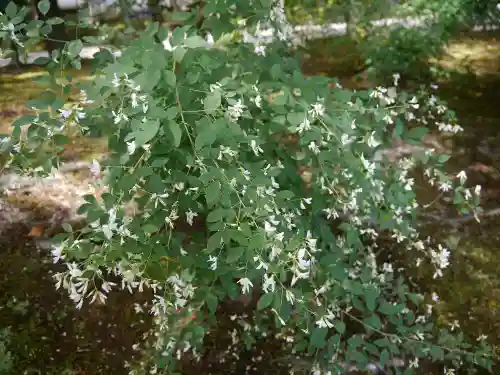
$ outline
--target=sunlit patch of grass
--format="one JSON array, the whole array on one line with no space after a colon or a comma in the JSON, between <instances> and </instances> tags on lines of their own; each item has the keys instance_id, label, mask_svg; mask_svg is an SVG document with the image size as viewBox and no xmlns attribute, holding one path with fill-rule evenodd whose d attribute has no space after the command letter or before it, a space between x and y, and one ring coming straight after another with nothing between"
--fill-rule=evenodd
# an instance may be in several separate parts
<instances>
[{"instance_id":1,"label":"sunlit patch of grass","mask_svg":"<svg viewBox=\"0 0 500 375\"><path fill-rule=\"evenodd\" d=\"M44 88L36 83L35 79L50 74L42 68L33 67L20 73L4 73L0 75L0 134L8 134L12 131L11 124L19 117L31 112L26 106L26 102L37 97ZM63 160L90 159L98 154L105 152L106 144L105 140L99 139L88 139L80 137L72 137L71 141L67 146L63 154ZM72 70L61 72L61 75L57 78L58 82L67 82L67 77L70 76L73 82L81 82L93 79L88 70L84 69L82 70ZM73 94L76 98L77 91Z\"/></svg>"},{"instance_id":2,"label":"sunlit patch of grass","mask_svg":"<svg viewBox=\"0 0 500 375\"><path fill-rule=\"evenodd\" d=\"M466 73L472 73L478 76L494 74L496 75L500 74L500 32L482 32L480 33L473 33L465 34L451 42L445 49L445 53L440 58L432 60L444 68L453 71L463 74Z\"/></svg>"}]
</instances>

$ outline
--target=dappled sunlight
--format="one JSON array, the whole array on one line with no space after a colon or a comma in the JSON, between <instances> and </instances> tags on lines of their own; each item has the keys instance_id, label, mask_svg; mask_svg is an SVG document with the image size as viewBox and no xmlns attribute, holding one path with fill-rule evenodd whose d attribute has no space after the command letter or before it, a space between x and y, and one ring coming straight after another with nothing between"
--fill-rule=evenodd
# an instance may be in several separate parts
<instances>
[{"instance_id":1,"label":"dappled sunlight","mask_svg":"<svg viewBox=\"0 0 500 375\"><path fill-rule=\"evenodd\" d=\"M462 73L473 73L479 76L494 74L500 74L500 33L477 33L477 34L466 36L450 43L445 49L444 56L436 60L442 67Z\"/></svg>"}]
</instances>

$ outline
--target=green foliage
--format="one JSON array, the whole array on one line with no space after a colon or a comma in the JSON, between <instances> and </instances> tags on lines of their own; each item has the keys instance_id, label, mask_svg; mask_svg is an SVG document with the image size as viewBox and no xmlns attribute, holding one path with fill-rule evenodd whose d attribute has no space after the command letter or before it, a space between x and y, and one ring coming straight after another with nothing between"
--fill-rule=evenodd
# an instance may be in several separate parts
<instances>
[{"instance_id":1,"label":"green foliage","mask_svg":"<svg viewBox=\"0 0 500 375\"><path fill-rule=\"evenodd\" d=\"M407 257L410 263L430 265L439 279L448 265L449 251L431 239L420 238L416 216L418 208L412 174L416 165L423 167L425 178L445 195L452 195L462 212L475 211L480 195L465 186L466 175L448 176L444 171L442 157L426 150L392 164L382 152L396 140L419 145L427 129L407 126L424 120L429 113L450 133L459 129L447 109L435 99L398 92L396 83L390 87L357 92L342 89L325 77L304 77L295 58L288 58L286 44L277 40L260 51L236 38L222 47L218 38L239 30L238 20L246 20L246 30L254 30L258 21L270 23L284 34L281 10L268 0L252 3L230 0L206 2L204 11L217 41L210 46L189 26L170 31L153 23L115 57L105 50L95 56L95 80L73 86L73 82L53 80L45 92L27 104L37 112L16 121L12 134L3 141L11 167L30 173L48 172L59 164L59 149L46 147L68 127L77 128L84 136L98 133L108 138L109 157L101 164L95 162L92 169L108 190L102 197L87 196L79 212L86 215L88 224L79 232L62 234L52 252L56 260L63 258L69 270L54 275L58 286L66 288L79 308L87 300L105 302L109 291L120 286L107 279L112 274L122 279L121 288L135 291L150 288L155 295L151 312L158 317L155 346L159 354L153 366L158 373L173 373L183 352L198 358L207 329L217 324L217 306L227 300L256 294L255 326L246 333L246 343L287 329L296 332L289 349L310 359L315 369L333 370L346 360L362 368L371 360L387 362L389 357L412 358L407 374L422 360L444 361L458 368L466 360L488 368L491 364L490 349L483 339L471 346L458 335L434 327L431 315L405 280L405 273L397 267L398 258ZM64 64L79 67L78 53L85 43L76 39L66 44L63 53L52 56L47 67L55 76ZM379 251L379 238L385 236L398 244L394 253ZM77 87L83 95L77 104L66 103L67 95ZM179 311L187 317L197 314L179 328ZM29 25L20 22L17 32L21 38Z\"/></svg>"},{"instance_id":2,"label":"green foliage","mask_svg":"<svg viewBox=\"0 0 500 375\"><path fill-rule=\"evenodd\" d=\"M13 365L12 355L8 349L9 346L11 333L9 329L2 328L4 329L0 329L0 374L9 374L12 369Z\"/></svg>"},{"instance_id":3,"label":"green foliage","mask_svg":"<svg viewBox=\"0 0 500 375\"><path fill-rule=\"evenodd\" d=\"M414 20L421 22L420 26L411 28L401 27L373 28L371 33L367 37L364 49L369 63L376 75L384 79L398 72L402 72L413 77L421 77L429 74L429 58L438 56L442 52L442 48L461 31L485 24L496 24L499 18L500 13L493 2L477 0L429 1L413 0L405 2L404 6L400 8L396 16L400 18L409 17Z\"/></svg>"}]
</instances>

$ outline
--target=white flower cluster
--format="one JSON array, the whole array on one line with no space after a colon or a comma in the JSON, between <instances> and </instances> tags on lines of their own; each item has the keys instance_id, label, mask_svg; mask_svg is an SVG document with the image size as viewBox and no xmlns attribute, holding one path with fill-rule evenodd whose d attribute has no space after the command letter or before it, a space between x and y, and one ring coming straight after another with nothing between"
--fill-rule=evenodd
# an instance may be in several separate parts
<instances>
[{"instance_id":1,"label":"white flower cluster","mask_svg":"<svg viewBox=\"0 0 500 375\"><path fill-rule=\"evenodd\" d=\"M302 121L297 127L296 131L300 134L302 134L307 131L311 130L311 124L317 119L324 115L325 111L324 100L323 98L317 98L316 103L313 103ZM311 146L308 147L311 148Z\"/></svg>"},{"instance_id":2,"label":"white flower cluster","mask_svg":"<svg viewBox=\"0 0 500 375\"><path fill-rule=\"evenodd\" d=\"M124 95L130 102L131 107L134 109L140 107L143 114L147 113L149 108L147 95L141 94L141 89L140 85L138 85L124 73L123 77L119 76L115 72L112 82L113 87L117 89L125 89ZM114 119L114 123L118 124L129 121L129 117L124 113L124 105L127 103L123 101L121 107L115 110L112 110L112 114Z\"/></svg>"},{"instance_id":3,"label":"white flower cluster","mask_svg":"<svg viewBox=\"0 0 500 375\"><path fill-rule=\"evenodd\" d=\"M431 257L431 261L436 268L433 278L443 277L443 270L449 266L449 261L450 251L446 248L445 248L439 243L437 249L431 249L430 252Z\"/></svg>"},{"instance_id":4,"label":"white flower cluster","mask_svg":"<svg viewBox=\"0 0 500 375\"><path fill-rule=\"evenodd\" d=\"M108 281L102 281L99 289L97 286L95 278L96 276L100 279L102 276L102 271L93 266L88 266L83 269L79 265L74 262L66 263L68 270L64 272L57 273L53 276L56 281L56 289L62 288L61 286L69 292L70 299L75 303L77 308L80 309L83 305L85 297L89 298L91 303L98 301L104 304L109 293L116 284ZM92 273L93 277L84 276L84 273Z\"/></svg>"}]
</instances>

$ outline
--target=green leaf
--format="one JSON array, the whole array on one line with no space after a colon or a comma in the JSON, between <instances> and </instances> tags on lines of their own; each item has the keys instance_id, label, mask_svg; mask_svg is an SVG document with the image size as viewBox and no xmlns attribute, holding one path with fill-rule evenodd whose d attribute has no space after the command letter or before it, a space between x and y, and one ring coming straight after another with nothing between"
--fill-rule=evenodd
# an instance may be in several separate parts
<instances>
[{"instance_id":1,"label":"green leaf","mask_svg":"<svg viewBox=\"0 0 500 375\"><path fill-rule=\"evenodd\" d=\"M377 330L381 328L381 324L382 324L380 319L377 314L376 316L375 314L369 317L364 319L364 322L368 329L373 329Z\"/></svg>"},{"instance_id":2,"label":"green leaf","mask_svg":"<svg viewBox=\"0 0 500 375\"><path fill-rule=\"evenodd\" d=\"M267 293L263 295L262 295L259 300L257 304L257 308L258 310L262 310L271 305L272 302L274 298L274 294L272 293Z\"/></svg>"},{"instance_id":3,"label":"green leaf","mask_svg":"<svg viewBox=\"0 0 500 375\"><path fill-rule=\"evenodd\" d=\"M314 348L318 348L319 349L324 348L326 344L326 340L325 340L328 330L327 328L323 328L315 327L312 332L310 338L310 343Z\"/></svg>"},{"instance_id":4,"label":"green leaf","mask_svg":"<svg viewBox=\"0 0 500 375\"><path fill-rule=\"evenodd\" d=\"M215 90L215 91L207 95L205 99L204 100L204 108L206 112L212 112L219 108L221 104L221 94L219 90Z\"/></svg>"},{"instance_id":5,"label":"green leaf","mask_svg":"<svg viewBox=\"0 0 500 375\"><path fill-rule=\"evenodd\" d=\"M382 367L386 367L386 363L387 365L390 357L387 349L384 349L381 353L379 359L379 361Z\"/></svg>"},{"instance_id":6,"label":"green leaf","mask_svg":"<svg viewBox=\"0 0 500 375\"><path fill-rule=\"evenodd\" d=\"M148 68L148 71L140 74L134 79L135 83L139 85L140 86L142 91L149 91L153 89L159 82L161 78L161 67L156 67L155 70L151 71Z\"/></svg>"},{"instance_id":7,"label":"green leaf","mask_svg":"<svg viewBox=\"0 0 500 375\"><path fill-rule=\"evenodd\" d=\"M141 227L141 229L145 232L143 233L151 234L156 232L160 229L155 225L151 224L146 224Z\"/></svg>"},{"instance_id":8,"label":"green leaf","mask_svg":"<svg viewBox=\"0 0 500 375\"><path fill-rule=\"evenodd\" d=\"M211 223L219 221L224 217L225 210L222 208L217 208L209 213L207 216L206 221Z\"/></svg>"},{"instance_id":9,"label":"green leaf","mask_svg":"<svg viewBox=\"0 0 500 375\"><path fill-rule=\"evenodd\" d=\"M226 260L227 263L233 263L240 259L243 254L244 254L245 248L240 246L241 247L233 247L228 250L228 254Z\"/></svg>"},{"instance_id":10,"label":"green leaf","mask_svg":"<svg viewBox=\"0 0 500 375\"><path fill-rule=\"evenodd\" d=\"M333 322L333 324L336 330L341 334L343 334L345 331L346 330L346 326L344 322L340 320L337 320Z\"/></svg>"},{"instance_id":11,"label":"green leaf","mask_svg":"<svg viewBox=\"0 0 500 375\"><path fill-rule=\"evenodd\" d=\"M207 202L207 204L212 205L218 202L219 201L221 196L220 185L219 181L212 181L207 187L205 191L205 198Z\"/></svg>"},{"instance_id":12,"label":"green leaf","mask_svg":"<svg viewBox=\"0 0 500 375\"><path fill-rule=\"evenodd\" d=\"M65 232L71 233L73 230L72 226L68 223L64 223L63 222L62 227Z\"/></svg>"},{"instance_id":13,"label":"green leaf","mask_svg":"<svg viewBox=\"0 0 500 375\"><path fill-rule=\"evenodd\" d=\"M218 303L218 299L216 295L212 293L208 293L205 298L205 302L206 302L208 308L212 314L215 314L217 307Z\"/></svg>"},{"instance_id":14,"label":"green leaf","mask_svg":"<svg viewBox=\"0 0 500 375\"><path fill-rule=\"evenodd\" d=\"M207 46L207 42L200 36L199 35L195 35L190 37L189 37L184 41L184 45L188 48L196 48L205 47Z\"/></svg>"},{"instance_id":15,"label":"green leaf","mask_svg":"<svg viewBox=\"0 0 500 375\"><path fill-rule=\"evenodd\" d=\"M175 148L179 147L182 139L182 131L178 123L174 121L169 121L169 129L172 135L172 142Z\"/></svg>"},{"instance_id":16,"label":"green leaf","mask_svg":"<svg viewBox=\"0 0 500 375\"><path fill-rule=\"evenodd\" d=\"M64 19L57 17L53 17L55 18L52 18L48 20L47 21L48 24L53 25L57 25L63 23L64 23Z\"/></svg>"},{"instance_id":17,"label":"green leaf","mask_svg":"<svg viewBox=\"0 0 500 375\"><path fill-rule=\"evenodd\" d=\"M212 144L216 139L216 133L210 127L206 127L208 128L203 129L197 136L195 140L195 146L196 150L201 150L203 147L212 145Z\"/></svg>"},{"instance_id":18,"label":"green leaf","mask_svg":"<svg viewBox=\"0 0 500 375\"><path fill-rule=\"evenodd\" d=\"M167 119L171 120L175 119L175 118L179 113L179 109L175 106L168 108L165 113L165 115L167 118Z\"/></svg>"},{"instance_id":19,"label":"green leaf","mask_svg":"<svg viewBox=\"0 0 500 375\"><path fill-rule=\"evenodd\" d=\"M444 356L445 353L444 353L443 349L437 346L431 346L431 348L430 353L433 358L433 361L439 361L443 360Z\"/></svg>"},{"instance_id":20,"label":"green leaf","mask_svg":"<svg viewBox=\"0 0 500 375\"><path fill-rule=\"evenodd\" d=\"M217 249L221 248L222 240L222 233L220 230L219 232L215 232L214 234L210 236L207 242L207 251L210 252L211 252Z\"/></svg>"},{"instance_id":21,"label":"green leaf","mask_svg":"<svg viewBox=\"0 0 500 375\"><path fill-rule=\"evenodd\" d=\"M169 15L171 20L174 21L185 21L191 18L192 14L189 12L174 12Z\"/></svg>"},{"instance_id":22,"label":"green leaf","mask_svg":"<svg viewBox=\"0 0 500 375\"><path fill-rule=\"evenodd\" d=\"M371 312L374 312L376 308L376 300L379 295L379 291L376 287L372 287L367 290L366 291L364 295L366 305Z\"/></svg>"},{"instance_id":23,"label":"green leaf","mask_svg":"<svg viewBox=\"0 0 500 375\"><path fill-rule=\"evenodd\" d=\"M18 8L14 2L12 0L7 6L5 9L5 13L8 17L12 19L13 18L17 15L18 9ZM45 0L46 3L49 1ZM39 5L39 7L41 3L40 1ZM50 3L49 4L50 6Z\"/></svg>"},{"instance_id":24,"label":"green leaf","mask_svg":"<svg viewBox=\"0 0 500 375\"><path fill-rule=\"evenodd\" d=\"M40 12L44 15L46 15L50 9L50 0L43 0L38 3L38 8Z\"/></svg>"},{"instance_id":25,"label":"green leaf","mask_svg":"<svg viewBox=\"0 0 500 375\"><path fill-rule=\"evenodd\" d=\"M160 124L158 120L148 120L144 122L141 121L138 126L138 129L134 131L134 136L137 148L145 144L155 137L159 129Z\"/></svg>"},{"instance_id":26,"label":"green leaf","mask_svg":"<svg viewBox=\"0 0 500 375\"><path fill-rule=\"evenodd\" d=\"M306 117L306 114L301 112L292 112L287 115L287 119L289 123L293 126L297 126L301 123L303 122Z\"/></svg>"},{"instance_id":27,"label":"green leaf","mask_svg":"<svg viewBox=\"0 0 500 375\"><path fill-rule=\"evenodd\" d=\"M77 39L79 40L74 40L69 43L67 48L67 52L70 58L73 58L78 57L83 48L83 44L81 40Z\"/></svg>"},{"instance_id":28,"label":"green leaf","mask_svg":"<svg viewBox=\"0 0 500 375\"><path fill-rule=\"evenodd\" d=\"M438 162L440 163L444 163L448 161L451 157L451 155L446 154L442 154L438 156Z\"/></svg>"},{"instance_id":29,"label":"green leaf","mask_svg":"<svg viewBox=\"0 0 500 375\"><path fill-rule=\"evenodd\" d=\"M51 91L43 91L42 93L38 94L38 98L36 99L29 100L26 105L30 108L41 109L41 110L46 109L53 104L56 99L56 95Z\"/></svg>"},{"instance_id":30,"label":"green leaf","mask_svg":"<svg viewBox=\"0 0 500 375\"><path fill-rule=\"evenodd\" d=\"M383 314L386 315L393 315L397 313L398 312L398 308L391 304L386 302L382 302L384 303L381 303L378 310Z\"/></svg>"},{"instance_id":31,"label":"green leaf","mask_svg":"<svg viewBox=\"0 0 500 375\"><path fill-rule=\"evenodd\" d=\"M175 73L169 70L167 70L163 72L164 78L166 82L169 86L175 87L176 85L176 77Z\"/></svg>"},{"instance_id":32,"label":"green leaf","mask_svg":"<svg viewBox=\"0 0 500 375\"><path fill-rule=\"evenodd\" d=\"M181 62L186 52L186 49L182 47L178 47L174 49L173 54L174 60L177 62Z\"/></svg>"},{"instance_id":33,"label":"green leaf","mask_svg":"<svg viewBox=\"0 0 500 375\"><path fill-rule=\"evenodd\" d=\"M165 184L163 180L160 175L154 174L150 176L149 176L147 180L146 186L145 186L148 191L152 193L160 194L164 192L165 190Z\"/></svg>"},{"instance_id":34,"label":"green leaf","mask_svg":"<svg viewBox=\"0 0 500 375\"><path fill-rule=\"evenodd\" d=\"M423 127L418 127L410 129L406 136L410 139L412 140L419 141L427 134L429 130L427 128Z\"/></svg>"}]
</instances>

